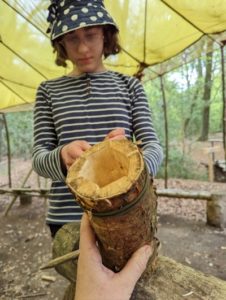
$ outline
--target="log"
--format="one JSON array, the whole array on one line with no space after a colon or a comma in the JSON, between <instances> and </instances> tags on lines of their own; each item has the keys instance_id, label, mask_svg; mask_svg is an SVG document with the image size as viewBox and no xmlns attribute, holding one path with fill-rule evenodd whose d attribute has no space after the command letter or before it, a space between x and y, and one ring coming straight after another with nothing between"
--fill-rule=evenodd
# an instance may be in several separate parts
<instances>
[{"instance_id":1,"label":"log","mask_svg":"<svg viewBox=\"0 0 226 300\"><path fill-rule=\"evenodd\" d=\"M212 193L205 191L185 191L177 189L160 189L156 191L158 196L173 198L193 199L196 200L206 200L207 202L206 208L207 224L211 226L217 227L222 229L226 227L226 198L225 193L221 192L217 193L216 192Z\"/></svg>"},{"instance_id":2,"label":"log","mask_svg":"<svg viewBox=\"0 0 226 300\"><path fill-rule=\"evenodd\" d=\"M226 282L213 276L207 275L190 267L184 265L164 256L161 256L157 259L155 272L153 274L153 267L152 263L149 263L144 273L138 282L131 297L131 300L179 300L183 299L196 300L226 300ZM79 223L71 223L64 226L57 232L53 245L53 254L54 258L64 255L74 250L78 247L79 233ZM64 300L73 300L76 281L76 266L77 260L71 260L59 265L56 269L58 273L59 273L70 281L70 285L66 289Z\"/></svg>"},{"instance_id":3,"label":"log","mask_svg":"<svg viewBox=\"0 0 226 300\"><path fill-rule=\"evenodd\" d=\"M49 193L50 190L49 189L41 188L36 189L38 188L2 188L0 190L0 194L13 194L17 195L26 194L35 193L35 194L43 196Z\"/></svg>"},{"instance_id":4,"label":"log","mask_svg":"<svg viewBox=\"0 0 226 300\"><path fill-rule=\"evenodd\" d=\"M158 196L160 197L177 198L189 199L200 200L205 200L210 201L212 200L212 196L210 192L204 191L186 191L178 189L171 189L167 188L169 189L159 189L156 191Z\"/></svg>"},{"instance_id":5,"label":"log","mask_svg":"<svg viewBox=\"0 0 226 300\"><path fill-rule=\"evenodd\" d=\"M52 253L53 259L57 259L59 257L66 255L79 249L79 237L80 223L78 222L74 222L65 225L59 230L55 236L53 243ZM56 266L55 267L56 271L63 276L69 280L70 282L75 283L75 270L77 266L77 259L73 259L60 264Z\"/></svg>"},{"instance_id":6,"label":"log","mask_svg":"<svg viewBox=\"0 0 226 300\"><path fill-rule=\"evenodd\" d=\"M185 299L194 300L226 300L226 282L213 276L206 275L192 268L179 263L167 257L162 256L158 259L156 272L151 277L150 275L149 265L141 278L138 282L133 293L131 300L164 300L168 299L177 300Z\"/></svg>"},{"instance_id":7,"label":"log","mask_svg":"<svg viewBox=\"0 0 226 300\"><path fill-rule=\"evenodd\" d=\"M150 177L142 155L138 146L126 139L120 140L106 140L93 146L82 154L72 165L69 169L66 180L67 185L75 196L75 200L88 212L89 219L97 238L98 243L103 263L105 266L114 271L120 271L127 262L132 253L145 244L151 244L154 249L154 255L158 246L158 242L155 237L157 220L157 198L153 181Z\"/></svg>"},{"instance_id":8,"label":"log","mask_svg":"<svg viewBox=\"0 0 226 300\"><path fill-rule=\"evenodd\" d=\"M223 229L225 226L226 228L226 195L222 193L216 193L212 195L212 201L208 201L207 204L207 224Z\"/></svg>"}]
</instances>

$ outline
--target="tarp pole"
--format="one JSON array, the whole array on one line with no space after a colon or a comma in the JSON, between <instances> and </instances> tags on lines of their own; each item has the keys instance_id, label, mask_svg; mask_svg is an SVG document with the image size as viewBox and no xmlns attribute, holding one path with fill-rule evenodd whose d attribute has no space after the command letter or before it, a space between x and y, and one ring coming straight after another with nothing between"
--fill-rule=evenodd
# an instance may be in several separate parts
<instances>
[{"instance_id":1,"label":"tarp pole","mask_svg":"<svg viewBox=\"0 0 226 300\"><path fill-rule=\"evenodd\" d=\"M223 129L223 139L224 155L224 159L226 163L226 91L225 74L225 60L224 53L225 49L225 45L224 43L221 47L221 57L222 75L222 91L223 109L222 108L223 115L223 119L222 117L223 123L222 125Z\"/></svg>"},{"instance_id":2,"label":"tarp pole","mask_svg":"<svg viewBox=\"0 0 226 300\"><path fill-rule=\"evenodd\" d=\"M168 186L168 157L169 145L168 128L168 124L167 109L167 105L165 92L164 85L163 75L161 75L160 78L161 88L163 103L164 116L165 126L164 125L165 129L165 175L164 177L165 183L164 185L166 189Z\"/></svg>"},{"instance_id":3,"label":"tarp pole","mask_svg":"<svg viewBox=\"0 0 226 300\"><path fill-rule=\"evenodd\" d=\"M10 140L8 128L7 121L4 113L1 113L3 120L4 125L6 134L7 147L8 169L8 185L11 189L12 186L11 173L11 157Z\"/></svg>"}]
</instances>

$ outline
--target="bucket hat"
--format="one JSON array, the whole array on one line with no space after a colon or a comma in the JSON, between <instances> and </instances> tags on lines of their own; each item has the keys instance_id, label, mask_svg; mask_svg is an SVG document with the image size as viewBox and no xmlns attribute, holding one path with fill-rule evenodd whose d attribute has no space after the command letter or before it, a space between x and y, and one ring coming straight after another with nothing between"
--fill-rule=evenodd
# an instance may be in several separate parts
<instances>
[{"instance_id":1,"label":"bucket hat","mask_svg":"<svg viewBox=\"0 0 226 300\"><path fill-rule=\"evenodd\" d=\"M117 32L118 28L112 17L108 13L104 5L103 0L52 0L50 5L48 8L49 14L47 20L50 23L46 33L50 33L51 42L52 41L61 36L69 32L77 29L86 27L91 26L104 25L109 24L114 26Z\"/></svg>"}]
</instances>

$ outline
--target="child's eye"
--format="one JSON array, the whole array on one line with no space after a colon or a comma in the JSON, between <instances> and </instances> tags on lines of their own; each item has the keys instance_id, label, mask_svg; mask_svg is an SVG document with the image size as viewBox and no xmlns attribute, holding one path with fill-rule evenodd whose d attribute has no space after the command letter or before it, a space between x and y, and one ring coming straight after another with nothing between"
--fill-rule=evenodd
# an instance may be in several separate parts
<instances>
[{"instance_id":1,"label":"child's eye","mask_svg":"<svg viewBox=\"0 0 226 300\"><path fill-rule=\"evenodd\" d=\"M87 34L86 37L85 35L86 39L90 39L88 40L93 39L96 37L96 34L94 33L89 33L91 34Z\"/></svg>"},{"instance_id":2,"label":"child's eye","mask_svg":"<svg viewBox=\"0 0 226 300\"><path fill-rule=\"evenodd\" d=\"M66 38L67 42L72 43L77 43L78 42L78 38L76 37L70 36L72 37L68 37L67 40Z\"/></svg>"}]
</instances>

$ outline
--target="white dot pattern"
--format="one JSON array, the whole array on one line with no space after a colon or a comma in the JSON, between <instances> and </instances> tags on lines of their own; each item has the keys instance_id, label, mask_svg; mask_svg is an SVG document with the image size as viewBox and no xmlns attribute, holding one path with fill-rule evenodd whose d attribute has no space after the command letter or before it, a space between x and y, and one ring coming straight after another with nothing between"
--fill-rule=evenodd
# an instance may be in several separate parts
<instances>
[{"instance_id":1,"label":"white dot pattern","mask_svg":"<svg viewBox=\"0 0 226 300\"><path fill-rule=\"evenodd\" d=\"M94 0L91 2L78 0L74 0L73 5L67 5L67 1L62 0L57 7L58 16L52 30L52 40L65 33L72 30L75 30L81 27L104 24L111 24L117 27L113 20L106 10L105 11L104 5L98 4L101 3ZM85 5L82 4L85 2ZM76 4L77 1L77 6Z\"/></svg>"},{"instance_id":2,"label":"white dot pattern","mask_svg":"<svg viewBox=\"0 0 226 300\"><path fill-rule=\"evenodd\" d=\"M70 11L69 7L68 9L65 9L64 11L64 15L67 15Z\"/></svg>"},{"instance_id":3,"label":"white dot pattern","mask_svg":"<svg viewBox=\"0 0 226 300\"><path fill-rule=\"evenodd\" d=\"M61 1L60 4L61 8L62 7L65 5L65 1Z\"/></svg>"},{"instance_id":4,"label":"white dot pattern","mask_svg":"<svg viewBox=\"0 0 226 300\"><path fill-rule=\"evenodd\" d=\"M91 16L90 19L92 21L96 21L97 19L97 17L95 16Z\"/></svg>"},{"instance_id":5,"label":"white dot pattern","mask_svg":"<svg viewBox=\"0 0 226 300\"><path fill-rule=\"evenodd\" d=\"M90 10L86 7L83 7L81 11L84 13L88 13L89 11Z\"/></svg>"},{"instance_id":6,"label":"white dot pattern","mask_svg":"<svg viewBox=\"0 0 226 300\"><path fill-rule=\"evenodd\" d=\"M103 17L103 13L98 11L97 13L98 17L102 18Z\"/></svg>"},{"instance_id":7,"label":"white dot pattern","mask_svg":"<svg viewBox=\"0 0 226 300\"><path fill-rule=\"evenodd\" d=\"M68 26L66 25L65 24L62 28L62 31L65 32L68 30Z\"/></svg>"},{"instance_id":8,"label":"white dot pattern","mask_svg":"<svg viewBox=\"0 0 226 300\"><path fill-rule=\"evenodd\" d=\"M78 15L72 15L71 18L72 21L76 21L78 19Z\"/></svg>"}]
</instances>

